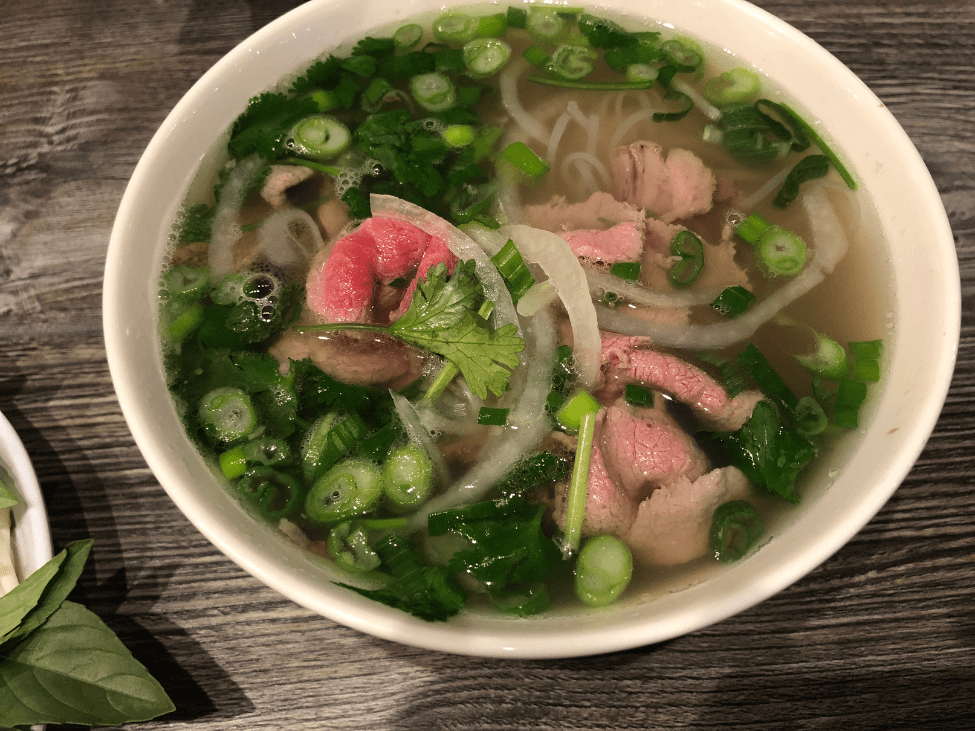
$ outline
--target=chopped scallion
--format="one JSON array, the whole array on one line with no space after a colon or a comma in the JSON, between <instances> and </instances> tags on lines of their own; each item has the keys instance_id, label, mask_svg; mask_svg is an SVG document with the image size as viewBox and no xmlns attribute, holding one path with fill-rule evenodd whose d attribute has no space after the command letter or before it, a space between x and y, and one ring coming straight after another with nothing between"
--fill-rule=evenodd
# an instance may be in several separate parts
<instances>
[{"instance_id":1,"label":"chopped scallion","mask_svg":"<svg viewBox=\"0 0 975 731\"><path fill-rule=\"evenodd\" d=\"M639 279L641 268L640 262L617 262L610 267L611 274L621 279L631 281L635 281Z\"/></svg>"},{"instance_id":2,"label":"chopped scallion","mask_svg":"<svg viewBox=\"0 0 975 731\"><path fill-rule=\"evenodd\" d=\"M478 19L465 13L450 11L435 19L432 25L432 33L437 42L446 43L463 44L473 39L476 35L478 27Z\"/></svg>"},{"instance_id":3,"label":"chopped scallion","mask_svg":"<svg viewBox=\"0 0 975 731\"><path fill-rule=\"evenodd\" d=\"M761 534L763 529L761 518L753 506L744 499L721 504L714 512L710 533L710 546L716 559L722 562L732 562L741 559Z\"/></svg>"},{"instance_id":4,"label":"chopped scallion","mask_svg":"<svg viewBox=\"0 0 975 731\"><path fill-rule=\"evenodd\" d=\"M701 272L704 266L704 252L702 240L689 230L681 230L673 238L670 245L670 252L673 257L679 257L671 267L668 274L672 287L684 289L694 282Z\"/></svg>"},{"instance_id":5,"label":"chopped scallion","mask_svg":"<svg viewBox=\"0 0 975 731\"><path fill-rule=\"evenodd\" d=\"M587 540L580 550L576 563L574 586L576 596L589 606L605 606L615 601L629 584L632 577L633 567L632 554L628 546L615 536L608 534L601 534Z\"/></svg>"},{"instance_id":6,"label":"chopped scallion","mask_svg":"<svg viewBox=\"0 0 975 731\"><path fill-rule=\"evenodd\" d=\"M423 36L423 27L415 23L411 23L402 26L394 32L392 38L395 48L400 51L408 50L417 44Z\"/></svg>"},{"instance_id":7,"label":"chopped scallion","mask_svg":"<svg viewBox=\"0 0 975 731\"><path fill-rule=\"evenodd\" d=\"M624 393L624 398L626 403L632 406L643 408L652 408L654 403L653 394L650 390L637 384L630 383L625 386Z\"/></svg>"},{"instance_id":8,"label":"chopped scallion","mask_svg":"<svg viewBox=\"0 0 975 731\"><path fill-rule=\"evenodd\" d=\"M551 166L523 142L517 141L510 144L501 151L501 157L531 179L538 180L548 172Z\"/></svg>"},{"instance_id":9,"label":"chopped scallion","mask_svg":"<svg viewBox=\"0 0 975 731\"><path fill-rule=\"evenodd\" d=\"M760 87L760 80L758 74L747 68L734 68L724 73L712 78L706 83L704 91L705 98L712 104L720 108L735 104L747 103L759 93Z\"/></svg>"},{"instance_id":10,"label":"chopped scallion","mask_svg":"<svg viewBox=\"0 0 975 731\"><path fill-rule=\"evenodd\" d=\"M735 285L724 289L710 304L713 309L729 318L734 318L744 313L756 298L754 294L740 285Z\"/></svg>"},{"instance_id":11,"label":"chopped scallion","mask_svg":"<svg viewBox=\"0 0 975 731\"><path fill-rule=\"evenodd\" d=\"M506 426L509 413L509 408L495 408L482 406L479 410L477 420L478 425L499 426Z\"/></svg>"},{"instance_id":12,"label":"chopped scallion","mask_svg":"<svg viewBox=\"0 0 975 731\"><path fill-rule=\"evenodd\" d=\"M510 58L511 48L505 41L497 38L477 38L464 45L463 56L465 65L473 77L483 77L491 75L501 70Z\"/></svg>"}]
</instances>

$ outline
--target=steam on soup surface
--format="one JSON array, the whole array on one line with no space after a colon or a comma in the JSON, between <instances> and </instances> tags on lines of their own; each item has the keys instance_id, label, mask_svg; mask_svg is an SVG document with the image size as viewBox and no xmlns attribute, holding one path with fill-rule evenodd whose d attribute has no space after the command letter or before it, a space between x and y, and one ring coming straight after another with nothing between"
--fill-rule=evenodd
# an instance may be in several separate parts
<instances>
[{"instance_id":1,"label":"steam on soup surface","mask_svg":"<svg viewBox=\"0 0 975 731\"><path fill-rule=\"evenodd\" d=\"M161 283L161 332L172 392L191 439L242 500L291 539L348 571L350 588L428 619L446 619L467 605L526 615L546 610L553 595L598 606L633 591L650 591L740 558L767 539L778 514L799 504L817 457L856 423L867 384L880 378L882 301L866 312L848 282L877 282L852 177L814 131L755 72L666 29L529 6L492 6L432 15L374 33L343 53L327 53L299 75L251 101L227 135L227 164L184 207Z\"/></svg>"}]
</instances>

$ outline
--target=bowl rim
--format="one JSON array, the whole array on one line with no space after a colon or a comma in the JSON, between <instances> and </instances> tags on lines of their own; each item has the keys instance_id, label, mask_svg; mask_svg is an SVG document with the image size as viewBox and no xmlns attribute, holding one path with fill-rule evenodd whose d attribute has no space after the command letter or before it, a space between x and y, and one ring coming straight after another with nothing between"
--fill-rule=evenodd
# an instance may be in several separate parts
<instances>
[{"instance_id":1,"label":"bowl rim","mask_svg":"<svg viewBox=\"0 0 975 731\"><path fill-rule=\"evenodd\" d=\"M186 118L198 113L210 91L228 75L238 74L247 57L282 42L288 35L313 24L317 13L344 0L313 0L285 14L244 40L199 79L164 120L136 167L119 208L108 249L103 297L103 326L110 370L122 410L133 436L154 474L178 507L213 544L246 571L300 605L362 632L418 647L470 655L530 658L553 658L596 654L638 647L691 632L752 607L806 575L848 542L883 506L910 471L933 430L944 403L954 369L961 322L960 282L952 235L941 199L921 156L895 118L865 84L820 45L784 21L742 0L699 0L683 3L691 12L737 12L776 37L790 40L798 52L822 65L850 98L870 111L871 119L896 148L918 196L917 206L932 218L931 238L941 243L937 265L944 273L943 291L938 292L944 328L936 336L939 358L929 370L923 406L897 438L908 445L895 453L883 467L883 476L849 514L833 515L833 529L786 562L776 561L770 551L758 551L747 559L764 580L737 586L735 571L728 571L700 585L681 590L680 596L694 600L712 590L727 592L723 606L648 620L643 611L633 611L604 628L598 619L577 621L570 629L551 629L544 620L488 621L469 616L432 626L349 593L322 595L320 578L313 575L295 551L280 551L272 558L215 523L205 499L180 483L184 477L173 461L174 448L148 426L152 416L142 396L142 375L133 370L132 334L123 314L125 272L122 251L134 226L141 192L152 180L154 167ZM644 15L661 17L655 8L676 4L670 0L654 0L643 4ZM656 598L654 607L673 602L673 595ZM590 3L590 7L614 10L604 3ZM425 9L441 7L430 0Z\"/></svg>"}]
</instances>

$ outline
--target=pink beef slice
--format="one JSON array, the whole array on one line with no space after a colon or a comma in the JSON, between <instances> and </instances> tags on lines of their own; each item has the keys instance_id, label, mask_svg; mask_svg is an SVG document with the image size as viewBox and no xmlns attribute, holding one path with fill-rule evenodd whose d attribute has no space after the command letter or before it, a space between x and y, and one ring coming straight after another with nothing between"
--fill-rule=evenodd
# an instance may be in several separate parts
<instances>
[{"instance_id":1,"label":"pink beef slice","mask_svg":"<svg viewBox=\"0 0 975 731\"><path fill-rule=\"evenodd\" d=\"M628 406L622 399L605 411L599 444L602 451L606 470L615 484L622 488L631 499L639 500L647 496L653 488L681 477L693 480L701 476L709 467L706 456L693 439L682 431L667 411L659 397L654 408L636 408Z\"/></svg>"},{"instance_id":2,"label":"pink beef slice","mask_svg":"<svg viewBox=\"0 0 975 731\"><path fill-rule=\"evenodd\" d=\"M716 183L715 176L695 154L675 147L665 157L660 144L646 141L639 141L618 148L614 151L611 162L611 171L617 198L639 208L667 223L692 217L708 211L712 206Z\"/></svg>"},{"instance_id":3,"label":"pink beef slice","mask_svg":"<svg viewBox=\"0 0 975 731\"><path fill-rule=\"evenodd\" d=\"M609 533L623 540L636 517L638 504L614 483L607 471L599 443L605 415L605 410L597 415L596 429L589 467L585 515L582 531L585 537L602 533ZM558 484L553 509L553 519L564 531L566 523L568 484Z\"/></svg>"},{"instance_id":4,"label":"pink beef slice","mask_svg":"<svg viewBox=\"0 0 975 731\"><path fill-rule=\"evenodd\" d=\"M597 396L602 403L606 403L620 394L627 383L638 383L656 390L663 391L689 406L702 421L713 428L723 431L734 431L741 427L750 416L755 404L764 397L757 391L745 391L730 399L723 386L702 370L672 355L652 350L649 338L638 336L622 336L605 332L602 337L601 357L603 386Z\"/></svg>"},{"instance_id":5,"label":"pink beef slice","mask_svg":"<svg viewBox=\"0 0 975 731\"><path fill-rule=\"evenodd\" d=\"M644 221L635 222L627 221L616 225L608 229L582 229L560 232L560 236L568 243L570 248L577 257L587 259L593 262L608 264L631 261L641 261L644 244L643 235Z\"/></svg>"},{"instance_id":6,"label":"pink beef slice","mask_svg":"<svg viewBox=\"0 0 975 731\"><path fill-rule=\"evenodd\" d=\"M646 499L640 503L636 517L623 540L631 548L635 562L652 565L665 566L678 565L706 555L709 550L709 533L714 510L723 503L747 497L751 488L745 475L733 466L713 470L693 480L683 476L658 488Z\"/></svg>"},{"instance_id":7,"label":"pink beef slice","mask_svg":"<svg viewBox=\"0 0 975 731\"><path fill-rule=\"evenodd\" d=\"M451 269L457 261L442 242L409 223L389 218L369 218L352 233L336 242L330 253L314 259L306 282L308 307L322 322L368 322L373 315L372 306L377 287L399 279L414 279L420 265L431 266L434 262L424 257L431 247ZM411 296L415 284L408 289Z\"/></svg>"},{"instance_id":8,"label":"pink beef slice","mask_svg":"<svg viewBox=\"0 0 975 731\"><path fill-rule=\"evenodd\" d=\"M577 203L570 203L562 196L553 197L547 204L525 205L523 212L526 222L531 226L557 233L578 229L603 229L625 222L642 222L645 213L639 208L617 200L608 192L595 192L585 201Z\"/></svg>"}]
</instances>

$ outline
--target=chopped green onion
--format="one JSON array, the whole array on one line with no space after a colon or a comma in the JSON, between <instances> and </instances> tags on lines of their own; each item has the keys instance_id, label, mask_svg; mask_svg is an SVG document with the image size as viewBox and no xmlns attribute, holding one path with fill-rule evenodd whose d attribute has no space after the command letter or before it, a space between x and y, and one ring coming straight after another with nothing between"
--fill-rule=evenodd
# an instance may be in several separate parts
<instances>
[{"instance_id":1,"label":"chopped green onion","mask_svg":"<svg viewBox=\"0 0 975 731\"><path fill-rule=\"evenodd\" d=\"M463 44L473 39L476 35L478 27L478 20L469 14L450 11L438 17L432 24L432 33L435 39L442 43L450 43Z\"/></svg>"},{"instance_id":2,"label":"chopped green onion","mask_svg":"<svg viewBox=\"0 0 975 731\"><path fill-rule=\"evenodd\" d=\"M577 551L581 542L588 489L588 477L593 445L597 410L591 410L581 416L576 452L567 496L566 525L564 534L563 555L568 556Z\"/></svg>"},{"instance_id":3,"label":"chopped green onion","mask_svg":"<svg viewBox=\"0 0 975 731\"><path fill-rule=\"evenodd\" d=\"M714 366L718 369L722 385L730 398L733 398L744 391L747 387L743 371L737 361L716 353L704 351L698 354L699 360Z\"/></svg>"},{"instance_id":4,"label":"chopped green onion","mask_svg":"<svg viewBox=\"0 0 975 731\"><path fill-rule=\"evenodd\" d=\"M462 148L470 145L476 140L476 134L475 129L470 125L462 124L448 125L442 132L442 138L447 145L453 148Z\"/></svg>"},{"instance_id":5,"label":"chopped green onion","mask_svg":"<svg viewBox=\"0 0 975 731\"><path fill-rule=\"evenodd\" d=\"M826 429L828 425L828 419L821 405L814 398L807 396L800 398L796 410L797 431L804 436L809 437L820 433Z\"/></svg>"},{"instance_id":6,"label":"chopped green onion","mask_svg":"<svg viewBox=\"0 0 975 731\"><path fill-rule=\"evenodd\" d=\"M735 227L735 233L747 243L753 245L757 244L769 229L772 228L773 224L757 213L751 213L739 223Z\"/></svg>"},{"instance_id":7,"label":"chopped green onion","mask_svg":"<svg viewBox=\"0 0 975 731\"><path fill-rule=\"evenodd\" d=\"M660 47L672 65L676 68L678 72L689 72L694 71L702 65L704 60L703 55L697 50L689 46L687 42L676 39L671 39L663 43Z\"/></svg>"},{"instance_id":8,"label":"chopped green onion","mask_svg":"<svg viewBox=\"0 0 975 731\"><path fill-rule=\"evenodd\" d=\"M672 286L676 288L686 288L696 280L704 266L704 253L702 240L689 230L681 230L673 238L670 245L670 252L672 256L680 258L671 267L668 275Z\"/></svg>"},{"instance_id":9,"label":"chopped green onion","mask_svg":"<svg viewBox=\"0 0 975 731\"><path fill-rule=\"evenodd\" d=\"M439 112L453 107L456 102L456 89L452 81L444 74L434 72L413 77L410 82L411 93L414 99L423 109L433 112Z\"/></svg>"},{"instance_id":10,"label":"chopped green onion","mask_svg":"<svg viewBox=\"0 0 975 731\"><path fill-rule=\"evenodd\" d=\"M373 463L365 460L348 459L338 463L316 481L307 495L304 505L305 513L310 520L317 523L328 523L337 522L366 512L376 505L383 493L383 476L379 467Z\"/></svg>"},{"instance_id":11,"label":"chopped green onion","mask_svg":"<svg viewBox=\"0 0 975 731\"><path fill-rule=\"evenodd\" d=\"M871 359L856 358L854 362L853 376L856 380L868 382L876 382L880 380L880 366L879 361Z\"/></svg>"},{"instance_id":12,"label":"chopped green onion","mask_svg":"<svg viewBox=\"0 0 975 731\"><path fill-rule=\"evenodd\" d=\"M506 12L506 19L508 27L511 28L524 29L526 25L527 15L527 9L509 6Z\"/></svg>"},{"instance_id":13,"label":"chopped green onion","mask_svg":"<svg viewBox=\"0 0 975 731\"><path fill-rule=\"evenodd\" d=\"M836 401L836 405L846 407L855 408L859 408L865 399L867 394L867 387L864 382L847 379L843 379L838 382Z\"/></svg>"},{"instance_id":14,"label":"chopped green onion","mask_svg":"<svg viewBox=\"0 0 975 731\"><path fill-rule=\"evenodd\" d=\"M806 264L808 253L805 243L799 236L781 227L775 226L766 232L755 246L755 255L758 266L768 277L792 277L801 273Z\"/></svg>"},{"instance_id":15,"label":"chopped green onion","mask_svg":"<svg viewBox=\"0 0 975 731\"><path fill-rule=\"evenodd\" d=\"M640 262L619 262L614 264L610 268L610 273L618 278L630 281L635 281L639 279L641 268Z\"/></svg>"},{"instance_id":16,"label":"chopped green onion","mask_svg":"<svg viewBox=\"0 0 975 731\"><path fill-rule=\"evenodd\" d=\"M753 506L745 500L735 500L723 504L714 511L709 538L710 546L716 559L722 562L733 562L743 557L761 534L763 530L761 518Z\"/></svg>"},{"instance_id":17,"label":"chopped green onion","mask_svg":"<svg viewBox=\"0 0 975 731\"><path fill-rule=\"evenodd\" d=\"M310 482L350 451L365 436L366 428L364 421L357 413L342 417L333 411L318 419L309 430L301 449L302 469L306 480Z\"/></svg>"},{"instance_id":18,"label":"chopped green onion","mask_svg":"<svg viewBox=\"0 0 975 731\"><path fill-rule=\"evenodd\" d=\"M534 76L530 75L526 78L531 82L563 88L581 90L612 91L642 90L649 89L654 83L641 81L636 82L622 81L618 82L578 81L556 78ZM656 119L657 114L665 116L669 113L658 113L654 115L655 121L661 121Z\"/></svg>"},{"instance_id":19,"label":"chopped green onion","mask_svg":"<svg viewBox=\"0 0 975 731\"><path fill-rule=\"evenodd\" d=\"M632 554L628 546L615 536L608 534L601 534L586 541L580 551L576 562L574 586L576 596L589 606L605 606L616 600L629 584L632 577L633 567Z\"/></svg>"},{"instance_id":20,"label":"chopped green onion","mask_svg":"<svg viewBox=\"0 0 975 731\"><path fill-rule=\"evenodd\" d=\"M479 410L477 421L478 425L499 426L506 426L509 412L509 408L495 408L482 406Z\"/></svg>"},{"instance_id":21,"label":"chopped green onion","mask_svg":"<svg viewBox=\"0 0 975 731\"><path fill-rule=\"evenodd\" d=\"M195 268L181 265L175 265L168 268L162 276L162 288L166 297L170 300L193 301L201 299L210 289L211 279L209 267L199 267Z\"/></svg>"},{"instance_id":22,"label":"chopped green onion","mask_svg":"<svg viewBox=\"0 0 975 731\"><path fill-rule=\"evenodd\" d=\"M626 66L625 73L625 77L628 82L652 84L657 78L659 74L659 70L655 67L647 63L634 63Z\"/></svg>"},{"instance_id":23,"label":"chopped green onion","mask_svg":"<svg viewBox=\"0 0 975 731\"><path fill-rule=\"evenodd\" d=\"M237 484L238 490L249 499L256 503L262 516L270 520L276 520L293 517L300 509L304 496L304 492L295 479L291 476L268 467L258 467L245 472Z\"/></svg>"},{"instance_id":24,"label":"chopped green onion","mask_svg":"<svg viewBox=\"0 0 975 731\"><path fill-rule=\"evenodd\" d=\"M557 10L550 8L543 8L533 5L528 8L525 25L525 29L536 40L555 43L563 32L565 25Z\"/></svg>"},{"instance_id":25,"label":"chopped green onion","mask_svg":"<svg viewBox=\"0 0 975 731\"><path fill-rule=\"evenodd\" d=\"M169 303L165 309L168 321L167 330L171 343L182 343L202 324L205 318L204 307L200 302L185 303L178 301Z\"/></svg>"},{"instance_id":26,"label":"chopped green onion","mask_svg":"<svg viewBox=\"0 0 975 731\"><path fill-rule=\"evenodd\" d=\"M317 115L300 120L291 131L292 149L299 155L318 160L328 160L339 156L351 147L351 132L346 126L332 116L326 115Z\"/></svg>"},{"instance_id":27,"label":"chopped green onion","mask_svg":"<svg viewBox=\"0 0 975 731\"><path fill-rule=\"evenodd\" d=\"M252 432L258 426L258 418L250 396L239 388L229 387L222 387L213 390L204 395L199 404L199 416L205 431L215 440L230 443L240 440Z\"/></svg>"},{"instance_id":28,"label":"chopped green onion","mask_svg":"<svg viewBox=\"0 0 975 731\"><path fill-rule=\"evenodd\" d=\"M548 71L563 79L572 80L577 80L588 76L594 69L593 61L598 57L593 49L584 46L574 45L561 45L554 51L549 62L546 67Z\"/></svg>"},{"instance_id":29,"label":"chopped green onion","mask_svg":"<svg viewBox=\"0 0 975 731\"><path fill-rule=\"evenodd\" d=\"M556 419L563 427L572 432L579 430L585 415L597 412L599 408L599 404L589 393L582 389L578 389L568 398L556 415Z\"/></svg>"},{"instance_id":30,"label":"chopped green onion","mask_svg":"<svg viewBox=\"0 0 975 731\"><path fill-rule=\"evenodd\" d=\"M528 47L523 51L522 56L533 66L540 69L544 68L548 65L550 58L550 54L540 46L534 45Z\"/></svg>"},{"instance_id":31,"label":"chopped green onion","mask_svg":"<svg viewBox=\"0 0 975 731\"><path fill-rule=\"evenodd\" d=\"M488 15L479 18L476 32L478 37L485 38L498 38L505 35L508 25L506 13L497 13Z\"/></svg>"},{"instance_id":32,"label":"chopped green onion","mask_svg":"<svg viewBox=\"0 0 975 731\"><path fill-rule=\"evenodd\" d=\"M838 404L834 406L833 416L833 420L836 425L843 428L854 429L859 426L859 408L844 406Z\"/></svg>"},{"instance_id":33,"label":"chopped green onion","mask_svg":"<svg viewBox=\"0 0 975 731\"><path fill-rule=\"evenodd\" d=\"M565 479L571 472L572 462L567 457L549 452L540 452L524 458L507 474L498 486L498 490L503 497L510 497L527 493L538 486L557 482Z\"/></svg>"},{"instance_id":34,"label":"chopped green onion","mask_svg":"<svg viewBox=\"0 0 975 731\"><path fill-rule=\"evenodd\" d=\"M253 465L268 466L279 464L290 459L290 449L287 443L281 440L267 437L262 437L235 447L220 454L218 459L221 470L228 479L235 479L244 473L248 467Z\"/></svg>"},{"instance_id":35,"label":"chopped green onion","mask_svg":"<svg viewBox=\"0 0 975 731\"><path fill-rule=\"evenodd\" d=\"M350 522L345 521L332 528L329 532L326 545L330 556L341 569L353 573L362 574L379 568L381 561L377 553L369 546L368 535L365 529L360 525L353 526Z\"/></svg>"},{"instance_id":36,"label":"chopped green onion","mask_svg":"<svg viewBox=\"0 0 975 731\"><path fill-rule=\"evenodd\" d=\"M399 27L393 34L392 38L395 48L400 51L407 50L416 45L422 37L423 33L423 27L413 22Z\"/></svg>"},{"instance_id":37,"label":"chopped green onion","mask_svg":"<svg viewBox=\"0 0 975 731\"><path fill-rule=\"evenodd\" d=\"M510 144L501 151L502 158L533 180L538 180L548 172L551 166L523 142L517 141Z\"/></svg>"},{"instance_id":38,"label":"chopped green onion","mask_svg":"<svg viewBox=\"0 0 975 731\"><path fill-rule=\"evenodd\" d=\"M638 384L630 383L625 386L624 393L624 398L626 403L632 406L643 408L652 408L654 403L653 394L650 390Z\"/></svg>"},{"instance_id":39,"label":"chopped green onion","mask_svg":"<svg viewBox=\"0 0 975 731\"><path fill-rule=\"evenodd\" d=\"M741 286L735 285L724 289L710 304L713 309L729 318L734 318L744 313L756 298L753 293Z\"/></svg>"},{"instance_id":40,"label":"chopped green onion","mask_svg":"<svg viewBox=\"0 0 975 731\"><path fill-rule=\"evenodd\" d=\"M802 183L825 176L828 172L830 164L829 159L824 155L807 155L798 162L789 172L782 186L771 203L776 207L785 208L798 197Z\"/></svg>"},{"instance_id":41,"label":"chopped green onion","mask_svg":"<svg viewBox=\"0 0 975 731\"><path fill-rule=\"evenodd\" d=\"M445 47L437 50L434 55L434 67L435 71L448 75L462 73L465 69L463 54L463 50L459 48L453 48Z\"/></svg>"},{"instance_id":42,"label":"chopped green onion","mask_svg":"<svg viewBox=\"0 0 975 731\"><path fill-rule=\"evenodd\" d=\"M601 304L607 307L612 308L616 306L620 302L621 298L618 293L610 291L605 291L601 299Z\"/></svg>"},{"instance_id":43,"label":"chopped green onion","mask_svg":"<svg viewBox=\"0 0 975 731\"><path fill-rule=\"evenodd\" d=\"M384 481L383 488L387 498L397 509L414 508L427 500L433 488L433 467L429 456L421 447L411 443L392 450L382 465Z\"/></svg>"},{"instance_id":44,"label":"chopped green onion","mask_svg":"<svg viewBox=\"0 0 975 731\"><path fill-rule=\"evenodd\" d=\"M513 300L516 304L535 283L534 278L513 241L509 239L501 249L490 259L498 270L511 294Z\"/></svg>"},{"instance_id":45,"label":"chopped green onion","mask_svg":"<svg viewBox=\"0 0 975 731\"><path fill-rule=\"evenodd\" d=\"M710 103L720 108L735 104L747 103L750 99L759 93L760 87L760 80L758 74L747 68L734 68L709 80L705 85L704 96Z\"/></svg>"},{"instance_id":46,"label":"chopped green onion","mask_svg":"<svg viewBox=\"0 0 975 731\"><path fill-rule=\"evenodd\" d=\"M826 402L833 398L836 394L836 388L830 387L822 377L816 376L812 376L811 383L814 398L821 402Z\"/></svg>"},{"instance_id":47,"label":"chopped green onion","mask_svg":"<svg viewBox=\"0 0 975 731\"><path fill-rule=\"evenodd\" d=\"M779 105L783 109L793 116L807 136L813 140L837 171L841 177L848 186L850 190L856 190L857 186L856 182L850 173L835 154L825 143L816 131L803 119L784 103Z\"/></svg>"},{"instance_id":48,"label":"chopped green onion","mask_svg":"<svg viewBox=\"0 0 975 731\"><path fill-rule=\"evenodd\" d=\"M671 90L666 94L664 98L681 102L681 106L673 111L663 112L657 112L652 115L653 122L680 121L694 108L694 103L690 96L681 92Z\"/></svg>"},{"instance_id":49,"label":"chopped green onion","mask_svg":"<svg viewBox=\"0 0 975 731\"><path fill-rule=\"evenodd\" d=\"M845 350L838 342L826 335L811 328L807 328L815 340L815 351L807 355L796 356L796 360L808 371L812 374L830 380L838 380L847 376L850 370L850 361Z\"/></svg>"},{"instance_id":50,"label":"chopped green onion","mask_svg":"<svg viewBox=\"0 0 975 731\"><path fill-rule=\"evenodd\" d=\"M852 341L848 343L848 347L855 358L873 359L874 360L879 359L883 351L883 339L868 341Z\"/></svg>"},{"instance_id":51,"label":"chopped green onion","mask_svg":"<svg viewBox=\"0 0 975 731\"><path fill-rule=\"evenodd\" d=\"M466 67L474 77L485 77L498 72L508 62L511 52L511 47L504 41L497 38L477 38L464 45L463 52L464 63Z\"/></svg>"}]
</instances>

